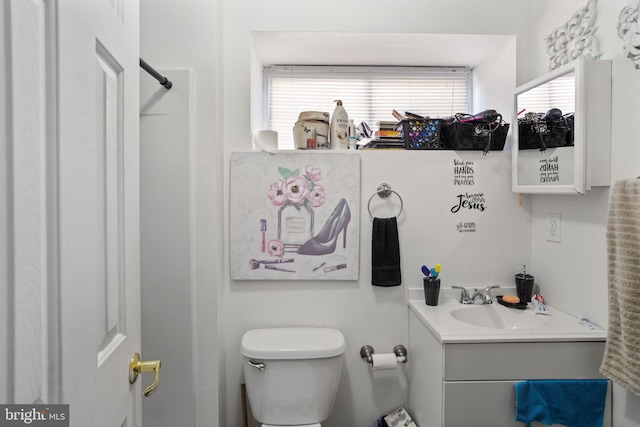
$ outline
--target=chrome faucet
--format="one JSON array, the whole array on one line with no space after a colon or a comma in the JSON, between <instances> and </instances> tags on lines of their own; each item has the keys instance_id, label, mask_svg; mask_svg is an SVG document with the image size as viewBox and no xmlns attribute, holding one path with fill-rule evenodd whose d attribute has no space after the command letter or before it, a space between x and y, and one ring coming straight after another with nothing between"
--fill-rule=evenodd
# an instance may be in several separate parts
<instances>
[{"instance_id":1,"label":"chrome faucet","mask_svg":"<svg viewBox=\"0 0 640 427\"><path fill-rule=\"evenodd\" d=\"M483 289L474 289L475 291L472 297L471 296L472 303L475 303L476 298L479 296L482 298L482 304L492 304L492 300L490 292L490 290L496 288L500 288L500 286L498 285L492 285L494 286L489 286Z\"/></svg>"},{"instance_id":2,"label":"chrome faucet","mask_svg":"<svg viewBox=\"0 0 640 427\"><path fill-rule=\"evenodd\" d=\"M473 300L470 299L468 291L463 287L461 286L452 285L452 289L460 289L461 291L459 302L463 304L473 304Z\"/></svg>"},{"instance_id":3,"label":"chrome faucet","mask_svg":"<svg viewBox=\"0 0 640 427\"><path fill-rule=\"evenodd\" d=\"M452 285L452 289L460 289L461 291L459 302L463 304L474 304L477 297L481 297L482 304L491 304L492 300L490 290L496 288L500 288L500 286L498 285L489 286L483 289L474 288L474 293L470 298L468 291L464 287Z\"/></svg>"}]
</instances>

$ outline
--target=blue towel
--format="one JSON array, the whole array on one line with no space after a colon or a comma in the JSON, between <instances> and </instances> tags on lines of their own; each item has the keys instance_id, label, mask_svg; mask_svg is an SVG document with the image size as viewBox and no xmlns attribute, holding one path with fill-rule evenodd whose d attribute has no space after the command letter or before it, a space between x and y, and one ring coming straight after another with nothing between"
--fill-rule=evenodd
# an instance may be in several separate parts
<instances>
[{"instance_id":1,"label":"blue towel","mask_svg":"<svg viewBox=\"0 0 640 427\"><path fill-rule=\"evenodd\" d=\"M516 399L516 421L526 422L529 427L531 422L537 421L546 425L559 424L571 427L603 427L607 388L607 380L530 380L522 382L515 383Z\"/></svg>"}]
</instances>

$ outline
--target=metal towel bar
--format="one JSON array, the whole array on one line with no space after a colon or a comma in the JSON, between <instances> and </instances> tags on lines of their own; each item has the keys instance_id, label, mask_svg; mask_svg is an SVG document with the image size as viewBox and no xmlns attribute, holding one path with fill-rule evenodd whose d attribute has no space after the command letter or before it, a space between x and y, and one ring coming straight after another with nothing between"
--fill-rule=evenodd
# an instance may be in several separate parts
<instances>
[{"instance_id":1,"label":"metal towel bar","mask_svg":"<svg viewBox=\"0 0 640 427\"><path fill-rule=\"evenodd\" d=\"M382 198L387 198L393 193L399 198L400 202L400 208L399 213L395 216L398 217L402 213L403 209L403 200L401 196L397 192L392 189L390 185L386 183L382 183L377 187L377 191L370 197L368 204L368 211L372 220L374 218L371 212L371 203L374 197L377 195Z\"/></svg>"}]
</instances>

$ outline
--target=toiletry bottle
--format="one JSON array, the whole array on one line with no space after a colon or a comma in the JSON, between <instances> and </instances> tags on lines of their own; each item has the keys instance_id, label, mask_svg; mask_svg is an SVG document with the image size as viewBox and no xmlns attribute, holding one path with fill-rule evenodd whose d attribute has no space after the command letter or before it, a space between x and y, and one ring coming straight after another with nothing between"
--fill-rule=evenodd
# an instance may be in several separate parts
<instances>
[{"instance_id":1,"label":"toiletry bottle","mask_svg":"<svg viewBox=\"0 0 640 427\"><path fill-rule=\"evenodd\" d=\"M332 149L347 149L348 147L349 132L348 125L348 115L342 104L342 100L336 100L336 107L331 118L330 133L331 137L330 142Z\"/></svg>"},{"instance_id":2,"label":"toiletry bottle","mask_svg":"<svg viewBox=\"0 0 640 427\"><path fill-rule=\"evenodd\" d=\"M348 124L349 122L349 135L348 148L354 150L357 148L356 131L355 125L353 119L349 119Z\"/></svg>"}]
</instances>

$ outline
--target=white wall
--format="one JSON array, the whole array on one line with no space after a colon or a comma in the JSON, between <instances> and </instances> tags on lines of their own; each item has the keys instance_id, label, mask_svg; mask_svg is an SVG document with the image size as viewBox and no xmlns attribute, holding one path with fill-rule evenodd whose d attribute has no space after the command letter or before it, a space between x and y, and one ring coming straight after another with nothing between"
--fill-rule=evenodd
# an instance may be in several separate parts
<instances>
[{"instance_id":1,"label":"white wall","mask_svg":"<svg viewBox=\"0 0 640 427\"><path fill-rule=\"evenodd\" d=\"M223 224L221 124L221 58L221 4L215 0L197 0L171 1L141 0L141 57L156 69L190 69L192 82L192 150L188 149L189 134L174 138L170 133L145 138L143 133L141 143L153 144L163 137L162 144L173 144L178 157L171 159L176 170L156 170L157 174L178 174L184 185L180 190L191 192L188 196L177 191L172 194L170 202L176 203L191 200L191 207L176 207L181 216L175 219L175 229L167 230L167 236L172 236L188 248L189 255L176 244L165 257L177 256L182 273L190 282L175 282L171 276L156 278L159 282L142 284L149 289L157 290L150 302L148 293L142 295L143 304L152 307L174 323L171 331L155 331L153 324L141 332L144 336L151 328L163 343L174 343L176 331L189 334L190 341L198 344L194 348L185 351L179 365L163 363L162 371L182 372L182 365L192 366L184 372L183 381L190 383L193 394L182 399L182 389L162 380L162 372L158 391L150 398L164 401L168 405L155 401L168 412L173 402L186 402L185 406L172 408L180 413L170 415L189 423L181 425L218 426L219 410L225 406L224 383L224 336L224 305L218 287L222 280L222 249ZM174 292L184 292L178 302L191 307L191 312L171 311L172 305L163 303L165 297ZM176 346L171 349L170 359L176 360L182 349ZM173 117L169 115L164 118L170 128ZM147 356L163 359L161 354ZM179 92L185 88L173 88Z\"/></svg>"},{"instance_id":2,"label":"white wall","mask_svg":"<svg viewBox=\"0 0 640 427\"><path fill-rule=\"evenodd\" d=\"M457 260L455 246L438 247L447 234L437 228L446 216L433 212L450 202L430 198L442 177L429 172L437 162L436 157L423 154L407 169L404 159L416 159L415 155L403 152L393 155L375 152L362 155L361 202L364 206L379 183L386 181L408 198L414 190L415 198L407 208L407 219L399 225L404 279L402 288L381 289L370 286L370 221L364 208L361 219L361 259L360 280L356 282L250 282L230 281L226 258L223 291L227 312L226 332L227 386L226 426L241 425L240 385L243 381L239 351L240 338L247 329L264 326L310 324L335 326L345 333L348 345L342 379L333 416L327 421L326 426L371 425L377 417L407 402L406 372L394 371L396 376L379 383L358 355L361 345L370 344L378 351L389 351L397 344L406 344L408 325L405 289L410 286L420 286L419 268L423 263L440 257L451 271L447 278L469 286L475 283L511 282L516 263L528 255L530 244L526 208L517 206L518 198L509 191L510 183L505 183L504 198L495 203L511 206L517 214L507 214L498 210L487 217L500 218L501 224L486 225L483 243L497 241L495 253L479 249L472 255ZM251 129L248 123L256 118L252 114L251 82L259 80L251 67L252 54L251 31L381 32L398 33L506 34L515 36L518 64L528 65L529 3L494 1L491 6L471 1L431 1L394 5L381 1L327 2L322 7L293 0L280 1L277 8L271 3L232 0L224 2L223 37L225 200L232 200L234 195L228 194L229 156L233 150L251 150ZM506 94L515 87L516 76L511 76L505 83ZM225 236L225 257L228 253L229 236ZM521 245L511 252L514 241ZM229 211L225 211L227 229Z\"/></svg>"},{"instance_id":3,"label":"white wall","mask_svg":"<svg viewBox=\"0 0 640 427\"><path fill-rule=\"evenodd\" d=\"M390 5L380 0L343 2L331 0L321 8L295 0L282 0L277 3L245 0L208 1L204 0L141 0L141 56L157 68L192 68L194 80L194 155L193 186L195 205L192 229L195 325L191 325L197 344L194 384L198 393L196 425L214 425L229 426L240 425L240 384L242 380L238 349L241 334L248 328L278 324L315 323L334 325L344 331L349 343L336 413L326 426L371 425L372 418L404 401L404 378L390 379L397 396L385 390L389 383L375 384L356 353L363 342L382 350L407 340L407 321L404 291L422 259L423 242L416 240L406 223L400 225L405 282L402 288L380 289L370 287L366 250L361 255L361 279L357 282L306 282L281 284L272 282L231 282L228 269L229 157L232 150L251 150L251 127L248 123L256 118L251 105L251 31L302 31L515 34L517 85L545 72L547 67L542 37L556 26L563 24L585 0L520 2L492 0L490 5L467 0L433 0ZM606 324L606 268L604 258L604 228L608 189L597 189L584 196L526 196L523 211L529 213L533 204L533 226L511 231L510 224L499 232L516 232L515 241L533 249L533 273L546 284L553 277L554 285L543 288L547 298L571 311L581 311L600 323ZM616 0L600 4L598 26L604 58L619 59L614 64L614 90L613 179L640 175L636 167L640 147L631 128L640 110L638 73L622 55L621 44L615 33L616 16L627 1ZM422 183L387 168L386 162L374 159L379 153L366 153L362 166L362 198L363 204L382 179L390 181L394 187L423 189ZM637 397L615 387L614 400L614 425L638 427L640 420L640 402ZM563 214L563 242L555 247L543 240L541 220L549 211ZM477 280L505 280L513 274L510 266L502 266L496 259L493 278L484 269ZM427 212L433 201L416 200L410 211ZM366 235L369 219L361 217L362 249L370 247ZM467 276L470 282L475 278L478 261L470 258ZM505 189L505 200L517 203L510 192ZM186 322L188 315L175 315L176 322ZM204 364L206 355L211 357L211 365ZM580 242L594 242L591 249ZM331 12L340 9L341 16Z\"/></svg>"},{"instance_id":4,"label":"white wall","mask_svg":"<svg viewBox=\"0 0 640 427\"><path fill-rule=\"evenodd\" d=\"M195 351L193 327L195 311L192 298L194 283L192 276L191 213L193 207L191 174L193 145L192 126L192 76L190 70L166 70L155 68L172 82L173 87L168 91L145 72L140 71L140 179L141 227L140 231L141 269L141 324L143 331L141 353L144 359L160 359L162 363L161 374L163 387L156 390L152 399L142 400L144 426L167 427L178 425L195 425L195 405L194 365L184 360L194 360ZM182 313L178 318L166 313Z\"/></svg>"},{"instance_id":5,"label":"white wall","mask_svg":"<svg viewBox=\"0 0 640 427\"><path fill-rule=\"evenodd\" d=\"M475 67L473 71L473 107L471 111L478 112L488 109L493 109L501 113L505 122L513 123L512 112L512 102L509 89L517 86L516 81L517 69L516 65L517 51L517 39L513 38L498 48L483 62ZM511 149L512 132L509 132L505 146L506 151Z\"/></svg>"},{"instance_id":6,"label":"white wall","mask_svg":"<svg viewBox=\"0 0 640 427\"><path fill-rule=\"evenodd\" d=\"M595 188L583 196L560 196L540 195L532 196L532 271L549 302L575 315L584 314L600 325L607 326L607 273L605 232L608 207L609 187ZM622 46L622 40L617 37L616 26L620 11L630 3L625 0L598 2L596 27L603 59L613 59L612 164L612 183L618 180L634 178L640 175L640 147L635 124L640 113L640 71L634 69L630 60L625 58ZM536 1L533 17L532 52L534 77L546 73L548 65L544 44L544 36L567 21L575 11L587 4L585 0L575 0L560 2L549 0ZM640 398L615 384L613 390L613 424L617 427L640 426ZM562 243L549 243L544 239L546 213L561 213Z\"/></svg>"},{"instance_id":7,"label":"white wall","mask_svg":"<svg viewBox=\"0 0 640 427\"><path fill-rule=\"evenodd\" d=\"M398 370L374 374L359 356L359 348L368 343L379 352L391 352L396 344L408 345L408 316L406 288L421 287L421 264L443 263L442 280L444 288L455 284L469 287L493 284L511 285L516 266L529 252L528 216L525 209L518 205L518 195L510 192L510 151L490 152L486 157L480 152L451 152L361 151L361 161L360 274L359 281L323 282L285 281L281 282L255 281L232 281L228 298L229 310L238 310L227 331L229 394L234 395L242 381L241 364L233 358L239 353L240 337L247 329L288 325L311 325L336 327L345 334L347 345L344 367L333 416L326 422L326 426L371 425L377 417L408 403L408 373L405 366ZM382 180L388 182L404 199L404 213L398 217L403 283L401 287L385 288L371 287L371 222L367 209L368 202ZM484 192L486 200L486 212L470 211L452 214L451 207L456 205L457 195L466 192ZM473 162L475 185L467 187L453 186L454 159ZM457 224L464 221L476 222L476 233L457 232ZM227 426L236 425L239 415L237 406L228 416ZM373 211L382 217L395 215L394 209ZM377 209L381 203L376 197L371 205ZM398 201L393 195L392 203L397 210ZM486 250L490 240L492 250Z\"/></svg>"}]
</instances>

